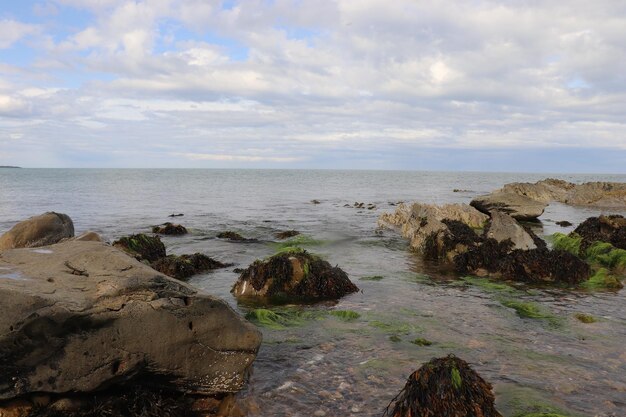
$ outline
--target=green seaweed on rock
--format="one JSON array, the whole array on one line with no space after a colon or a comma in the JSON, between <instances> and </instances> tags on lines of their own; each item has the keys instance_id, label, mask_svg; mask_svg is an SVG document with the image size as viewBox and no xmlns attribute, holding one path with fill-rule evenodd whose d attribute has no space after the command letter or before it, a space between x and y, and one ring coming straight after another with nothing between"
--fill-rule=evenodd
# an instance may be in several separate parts
<instances>
[{"instance_id":1,"label":"green seaweed on rock","mask_svg":"<svg viewBox=\"0 0 626 417\"><path fill-rule=\"evenodd\" d=\"M367 281L379 281L383 279L384 279L384 277L380 275L375 275L371 276L365 276L360 278L360 280Z\"/></svg>"},{"instance_id":2,"label":"green seaweed on rock","mask_svg":"<svg viewBox=\"0 0 626 417\"><path fill-rule=\"evenodd\" d=\"M276 251L279 252L287 248L299 247L306 246L304 247L315 246L319 246L325 244L326 242L312 238L311 236L301 234L289 239L282 242L273 243L270 245L274 246Z\"/></svg>"},{"instance_id":3,"label":"green seaweed on rock","mask_svg":"<svg viewBox=\"0 0 626 417\"><path fill-rule=\"evenodd\" d=\"M351 321L360 318L360 314L354 311L350 310L334 310L329 312L329 314L338 318L345 321Z\"/></svg>"},{"instance_id":4,"label":"green seaweed on rock","mask_svg":"<svg viewBox=\"0 0 626 417\"><path fill-rule=\"evenodd\" d=\"M417 338L411 341L411 343L416 345L419 346L431 346L433 343L430 341L424 338L420 338L422 337L418 338Z\"/></svg>"},{"instance_id":5,"label":"green seaweed on rock","mask_svg":"<svg viewBox=\"0 0 626 417\"><path fill-rule=\"evenodd\" d=\"M567 235L560 233L553 234L551 239L553 244L553 248L563 250L571 253L574 255L579 256L582 242L582 237L575 233Z\"/></svg>"},{"instance_id":6,"label":"green seaweed on rock","mask_svg":"<svg viewBox=\"0 0 626 417\"><path fill-rule=\"evenodd\" d=\"M597 319L591 315L582 313L578 313L574 316L581 322L587 324L593 323L597 322Z\"/></svg>"},{"instance_id":7,"label":"green seaweed on rock","mask_svg":"<svg viewBox=\"0 0 626 417\"><path fill-rule=\"evenodd\" d=\"M581 287L590 290L617 290L623 288L622 283L618 280L616 276L612 274L605 268L601 268L593 274L587 281L581 284Z\"/></svg>"},{"instance_id":8,"label":"green seaweed on rock","mask_svg":"<svg viewBox=\"0 0 626 417\"><path fill-rule=\"evenodd\" d=\"M592 263L600 265L605 267L622 271L626 269L626 250L616 248L608 242L595 242L587 249L586 254L587 260Z\"/></svg>"},{"instance_id":9,"label":"green seaweed on rock","mask_svg":"<svg viewBox=\"0 0 626 417\"><path fill-rule=\"evenodd\" d=\"M561 324L561 320L544 309L544 308L533 302L526 302L509 299L499 301L506 307L514 309L519 317L524 318L544 320L554 326L557 326Z\"/></svg>"}]
</instances>

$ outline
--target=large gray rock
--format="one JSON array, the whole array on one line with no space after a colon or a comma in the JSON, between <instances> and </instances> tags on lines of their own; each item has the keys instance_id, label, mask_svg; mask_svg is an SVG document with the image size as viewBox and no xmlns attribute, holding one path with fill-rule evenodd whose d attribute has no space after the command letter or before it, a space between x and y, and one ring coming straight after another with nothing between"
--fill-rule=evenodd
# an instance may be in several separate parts
<instances>
[{"instance_id":1,"label":"large gray rock","mask_svg":"<svg viewBox=\"0 0 626 417\"><path fill-rule=\"evenodd\" d=\"M189 393L212 394L239 391L261 343L261 335L255 327L243 319L223 301L208 295L201 294L191 287L157 272L120 251L103 243L71 240L37 249L15 249L2 252L0 266L0 400L35 392L56 393L93 391L130 380L141 380Z\"/></svg>"},{"instance_id":2,"label":"large gray rock","mask_svg":"<svg viewBox=\"0 0 626 417\"><path fill-rule=\"evenodd\" d=\"M492 238L499 242L502 242L508 239L513 243L512 249L528 250L537 248L533 238L517 221L507 214L497 211L492 211L490 225L485 237L488 238Z\"/></svg>"},{"instance_id":3,"label":"large gray rock","mask_svg":"<svg viewBox=\"0 0 626 417\"><path fill-rule=\"evenodd\" d=\"M48 212L41 215L35 216L18 223L11 229L5 233L0 238L0 251L8 249L16 248L35 247L49 245L74 236L74 228L73 223L69 216L60 213Z\"/></svg>"},{"instance_id":4,"label":"large gray rock","mask_svg":"<svg viewBox=\"0 0 626 417\"><path fill-rule=\"evenodd\" d=\"M473 229L479 229L483 228L489 217L466 204L450 204L441 206L419 203L407 204L401 203L394 213L385 213L380 216L378 222L379 226L399 229L402 235L410 241L411 247L419 253L423 253L429 241L434 239L438 241L438 246L443 248L443 241L449 233L449 227L443 221L457 221ZM450 251L447 255L450 259L465 248L460 247Z\"/></svg>"},{"instance_id":5,"label":"large gray rock","mask_svg":"<svg viewBox=\"0 0 626 417\"><path fill-rule=\"evenodd\" d=\"M533 220L539 217L544 211L548 204L522 195L509 192L498 191L488 195L478 197L471 201L470 205L482 212L487 214L493 211L500 211L505 213L518 220Z\"/></svg>"}]
</instances>

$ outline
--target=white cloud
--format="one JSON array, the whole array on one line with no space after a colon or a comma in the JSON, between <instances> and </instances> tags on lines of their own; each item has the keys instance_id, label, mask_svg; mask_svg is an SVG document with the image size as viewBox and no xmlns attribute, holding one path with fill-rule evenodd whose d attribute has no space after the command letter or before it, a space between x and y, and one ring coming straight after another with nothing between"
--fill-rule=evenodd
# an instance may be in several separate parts
<instances>
[{"instance_id":1,"label":"white cloud","mask_svg":"<svg viewBox=\"0 0 626 417\"><path fill-rule=\"evenodd\" d=\"M0 20L0 49L10 47L16 42L27 36L35 34L40 31L40 27L36 25L28 24L13 20L5 19Z\"/></svg>"}]
</instances>

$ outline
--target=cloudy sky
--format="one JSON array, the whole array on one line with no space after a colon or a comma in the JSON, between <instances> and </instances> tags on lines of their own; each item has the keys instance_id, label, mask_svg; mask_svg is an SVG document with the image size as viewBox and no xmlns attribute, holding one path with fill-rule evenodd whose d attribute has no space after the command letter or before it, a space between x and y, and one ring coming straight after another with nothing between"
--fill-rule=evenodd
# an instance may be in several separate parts
<instances>
[{"instance_id":1,"label":"cloudy sky","mask_svg":"<svg viewBox=\"0 0 626 417\"><path fill-rule=\"evenodd\" d=\"M0 164L36 167L208 167L345 168L626 173L626 2L622 0L429 1L415 0L140 0L5 0L0 5Z\"/></svg>"}]
</instances>

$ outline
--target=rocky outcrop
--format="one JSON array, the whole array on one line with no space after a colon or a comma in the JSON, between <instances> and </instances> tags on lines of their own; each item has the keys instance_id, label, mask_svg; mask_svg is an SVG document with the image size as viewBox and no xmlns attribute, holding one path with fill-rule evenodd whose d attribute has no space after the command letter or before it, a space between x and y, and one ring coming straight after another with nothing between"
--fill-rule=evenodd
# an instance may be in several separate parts
<instances>
[{"instance_id":1,"label":"rocky outcrop","mask_svg":"<svg viewBox=\"0 0 626 417\"><path fill-rule=\"evenodd\" d=\"M183 226L179 224L174 224L170 222L163 223L165 224L152 227L152 233L160 234L165 235L183 235L188 233L188 230Z\"/></svg>"},{"instance_id":2,"label":"rocky outcrop","mask_svg":"<svg viewBox=\"0 0 626 417\"><path fill-rule=\"evenodd\" d=\"M432 252L434 243L440 249L445 245L444 241L451 233L451 224L458 226L461 224L470 229L474 228L478 229L484 227L489 217L474 208L464 204L451 204L440 206L419 203L407 204L402 203L398 205L394 213L386 213L380 216L378 222L379 226L398 229L405 238L409 239L412 248L419 253ZM464 234L461 226L457 228L458 235ZM442 254L442 250L437 248L438 257ZM448 221L448 225L443 222Z\"/></svg>"},{"instance_id":3,"label":"rocky outcrop","mask_svg":"<svg viewBox=\"0 0 626 417\"><path fill-rule=\"evenodd\" d=\"M495 399L491 385L487 382L463 360L451 355L446 357L433 359L411 374L406 384L402 390L390 404L385 411L384 416L391 417L425 417L444 416L467 417L503 417L495 408L494 403Z\"/></svg>"},{"instance_id":4,"label":"rocky outcrop","mask_svg":"<svg viewBox=\"0 0 626 417\"><path fill-rule=\"evenodd\" d=\"M574 233L582 238L580 250L584 253L594 242L606 242L619 249L626 249L626 218L620 215L612 215L606 216L602 215L598 217L590 217L575 228Z\"/></svg>"},{"instance_id":5,"label":"rocky outcrop","mask_svg":"<svg viewBox=\"0 0 626 417\"><path fill-rule=\"evenodd\" d=\"M270 301L297 301L336 299L359 290L349 279L346 273L338 267L333 267L326 261L301 249L292 249L275 255L265 260L257 260L245 270L241 274L231 291L236 297L249 297L262 298Z\"/></svg>"},{"instance_id":6,"label":"rocky outcrop","mask_svg":"<svg viewBox=\"0 0 626 417\"><path fill-rule=\"evenodd\" d=\"M224 239L236 242L257 242L258 240L256 239L246 238L242 236L242 235L236 232L232 231L223 231L225 232L220 232L216 237L220 239Z\"/></svg>"},{"instance_id":7,"label":"rocky outcrop","mask_svg":"<svg viewBox=\"0 0 626 417\"><path fill-rule=\"evenodd\" d=\"M535 242L536 237L529 232L510 216L504 213L497 211L491 211L491 218L488 229L486 229L485 237L488 239L493 239L500 243L510 239L512 245L512 249L518 249L525 250L538 248Z\"/></svg>"},{"instance_id":8,"label":"rocky outcrop","mask_svg":"<svg viewBox=\"0 0 626 417\"><path fill-rule=\"evenodd\" d=\"M119 240L113 242L113 246L125 252L136 259L140 261L154 262L166 256L166 251L165 246L158 236L150 236L143 234L137 234L120 238Z\"/></svg>"},{"instance_id":9,"label":"rocky outcrop","mask_svg":"<svg viewBox=\"0 0 626 417\"><path fill-rule=\"evenodd\" d=\"M92 231L87 231L78 236L74 238L74 240L81 241L83 241L104 242L104 241L100 235L96 232Z\"/></svg>"},{"instance_id":10,"label":"rocky outcrop","mask_svg":"<svg viewBox=\"0 0 626 417\"><path fill-rule=\"evenodd\" d=\"M285 230L287 231L282 231L274 233L274 237L281 240L287 239L295 236L300 235L300 232L296 230Z\"/></svg>"},{"instance_id":11,"label":"rocky outcrop","mask_svg":"<svg viewBox=\"0 0 626 417\"><path fill-rule=\"evenodd\" d=\"M471 201L470 205L483 213L488 213L495 210L503 212L518 220L533 220L539 217L544 211L548 204L532 199L528 197L510 192L495 192L485 196L478 197Z\"/></svg>"},{"instance_id":12,"label":"rocky outcrop","mask_svg":"<svg viewBox=\"0 0 626 417\"><path fill-rule=\"evenodd\" d=\"M0 321L0 399L8 399L31 393L89 392L128 382L141 383L187 393L212 394L238 391L243 386L246 373L256 355L261 339L260 333L221 300L198 292L190 286L165 276L114 248L98 242L67 241L38 249L16 249L4 251L0 260L0 300L3 312Z\"/></svg>"},{"instance_id":13,"label":"rocky outcrop","mask_svg":"<svg viewBox=\"0 0 626 417\"><path fill-rule=\"evenodd\" d=\"M494 209L506 212L518 220L532 220L540 216L545 208L550 202L554 201L572 205L589 206L603 208L626 208L626 183L604 182L591 182L580 184L576 184L556 179L547 179L533 183L515 183L507 184L502 188L484 196L472 200L471 205L486 213Z\"/></svg>"},{"instance_id":14,"label":"rocky outcrop","mask_svg":"<svg viewBox=\"0 0 626 417\"><path fill-rule=\"evenodd\" d=\"M65 214L52 212L48 212L41 215L35 216L20 222L0 237L0 251L15 248L26 248L43 246L56 243L64 239L74 237L74 226L72 220Z\"/></svg>"},{"instance_id":15,"label":"rocky outcrop","mask_svg":"<svg viewBox=\"0 0 626 417\"><path fill-rule=\"evenodd\" d=\"M194 275L215 269L227 267L228 265L215 260L201 253L195 253L190 255L169 255L152 263L151 266L158 271L176 279L185 280Z\"/></svg>"}]
</instances>

